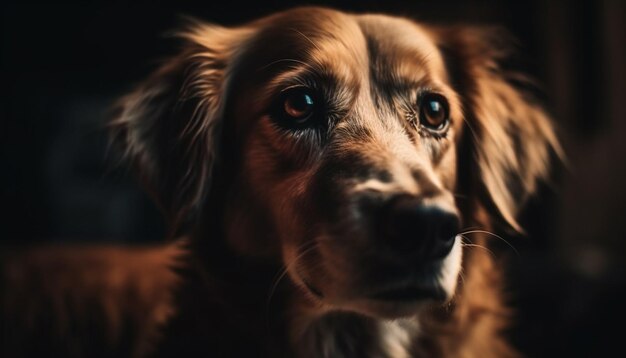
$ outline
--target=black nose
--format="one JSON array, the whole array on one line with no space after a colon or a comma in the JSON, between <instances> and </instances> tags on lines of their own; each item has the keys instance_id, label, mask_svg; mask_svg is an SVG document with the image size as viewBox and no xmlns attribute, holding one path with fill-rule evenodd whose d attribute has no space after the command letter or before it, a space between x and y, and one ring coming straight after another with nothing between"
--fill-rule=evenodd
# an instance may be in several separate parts
<instances>
[{"instance_id":1,"label":"black nose","mask_svg":"<svg viewBox=\"0 0 626 358\"><path fill-rule=\"evenodd\" d=\"M401 252L418 256L423 259L436 259L445 257L451 250L460 225L458 216L453 212L444 209L434 204L425 204L418 198L407 195L403 195L394 198L388 203L383 218L383 235L384 245Z\"/></svg>"}]
</instances>

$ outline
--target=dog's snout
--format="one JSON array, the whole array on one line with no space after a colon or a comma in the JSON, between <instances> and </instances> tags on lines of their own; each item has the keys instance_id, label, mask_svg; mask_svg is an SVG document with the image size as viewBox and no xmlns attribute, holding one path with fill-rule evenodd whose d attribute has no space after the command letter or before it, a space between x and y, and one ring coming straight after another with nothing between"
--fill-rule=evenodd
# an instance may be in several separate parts
<instances>
[{"instance_id":1,"label":"dog's snout","mask_svg":"<svg viewBox=\"0 0 626 358\"><path fill-rule=\"evenodd\" d=\"M426 204L418 198L404 195L393 198L387 205L382 218L382 239L385 245L393 249L404 253L416 255L423 259L436 259L441 258L448 254L452 248L460 223L457 214L434 204Z\"/></svg>"}]
</instances>

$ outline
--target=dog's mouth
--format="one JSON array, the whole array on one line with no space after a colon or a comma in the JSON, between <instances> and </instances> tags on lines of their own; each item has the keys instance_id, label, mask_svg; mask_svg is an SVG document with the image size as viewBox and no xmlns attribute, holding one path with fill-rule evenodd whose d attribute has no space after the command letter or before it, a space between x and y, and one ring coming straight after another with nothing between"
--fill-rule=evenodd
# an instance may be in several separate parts
<instances>
[{"instance_id":1,"label":"dog's mouth","mask_svg":"<svg viewBox=\"0 0 626 358\"><path fill-rule=\"evenodd\" d=\"M313 303L321 304L328 309L335 308L341 310L352 311L372 317L380 317L388 319L394 319L414 315L424 308L433 304L437 305L445 303L450 297L450 292L446 289L446 285L435 275L416 275L402 275L400 279L396 278L386 282L376 281L367 283L360 287L343 286L346 291L333 291L332 286L318 286L319 283L312 280L301 279L301 287L309 294L305 295L311 299Z\"/></svg>"},{"instance_id":2,"label":"dog's mouth","mask_svg":"<svg viewBox=\"0 0 626 358\"><path fill-rule=\"evenodd\" d=\"M352 264L345 269L352 269L350 276L343 271L324 271L322 276L320 272L304 270L296 273L295 280L312 303L320 304L328 309L348 310L374 317L395 318L410 316L415 314L425 307L443 304L452 298L458 282L458 275L461 265L461 245L457 242L449 254L442 259L423 261L407 260L392 262L386 258L372 257L363 258L345 257L339 258ZM302 270L309 266L300 266Z\"/></svg>"},{"instance_id":3,"label":"dog's mouth","mask_svg":"<svg viewBox=\"0 0 626 358\"><path fill-rule=\"evenodd\" d=\"M419 301L431 300L436 301L445 301L447 297L445 290L435 282L428 284L421 283L417 284L413 283L401 284L374 290L370 293L364 295L364 298L382 303L411 303ZM302 281L307 290L317 298L322 300L324 297L323 292L307 280L302 278Z\"/></svg>"},{"instance_id":4,"label":"dog's mouth","mask_svg":"<svg viewBox=\"0 0 626 358\"><path fill-rule=\"evenodd\" d=\"M418 266L410 265L408 266L400 265L380 267L376 270L377 276L370 276L370 281L363 293L364 298L378 302L378 304L393 303L393 304L414 303L420 301L428 301L443 302L449 297L441 279L442 273L445 269L445 259L425 262L420 263Z\"/></svg>"},{"instance_id":5,"label":"dog's mouth","mask_svg":"<svg viewBox=\"0 0 626 358\"><path fill-rule=\"evenodd\" d=\"M410 302L431 299L437 301L444 301L446 298L446 292L438 285L432 284L434 285L408 285L395 287L377 291L369 295L368 298L379 301L388 302Z\"/></svg>"}]
</instances>

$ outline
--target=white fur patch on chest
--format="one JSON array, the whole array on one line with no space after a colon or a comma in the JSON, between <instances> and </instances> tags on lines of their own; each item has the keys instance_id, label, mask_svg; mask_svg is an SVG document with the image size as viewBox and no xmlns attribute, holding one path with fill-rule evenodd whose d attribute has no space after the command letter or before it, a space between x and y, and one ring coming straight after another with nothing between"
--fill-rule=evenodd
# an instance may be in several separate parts
<instances>
[{"instance_id":1,"label":"white fur patch on chest","mask_svg":"<svg viewBox=\"0 0 626 358\"><path fill-rule=\"evenodd\" d=\"M412 342L419 333L418 321L414 318L390 321L374 319L350 314L331 314L308 323L294 341L297 356L301 358L327 358L410 358Z\"/></svg>"},{"instance_id":2,"label":"white fur patch on chest","mask_svg":"<svg viewBox=\"0 0 626 358\"><path fill-rule=\"evenodd\" d=\"M378 322L379 332L380 336L381 350L386 353L386 357L393 358L410 358L411 343L418 333L418 326L417 321L413 319L407 320L385 321Z\"/></svg>"}]
</instances>

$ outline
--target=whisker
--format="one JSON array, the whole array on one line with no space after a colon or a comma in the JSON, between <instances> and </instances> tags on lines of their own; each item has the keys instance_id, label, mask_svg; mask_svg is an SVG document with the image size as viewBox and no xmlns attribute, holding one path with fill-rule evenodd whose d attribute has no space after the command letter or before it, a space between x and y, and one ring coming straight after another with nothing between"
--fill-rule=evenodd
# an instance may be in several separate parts
<instances>
[{"instance_id":1,"label":"whisker","mask_svg":"<svg viewBox=\"0 0 626 358\"><path fill-rule=\"evenodd\" d=\"M284 268L279 271L276 275L274 279L268 295L266 306L266 321L268 325L268 330L270 329L269 324L270 324L269 315L270 311L271 301L274 296L281 281L286 277L288 273L290 268L297 264L298 261L305 255L317 247L317 240L313 240L302 245L297 248L296 251L302 250L299 254L284 264Z\"/></svg>"},{"instance_id":2,"label":"whisker","mask_svg":"<svg viewBox=\"0 0 626 358\"><path fill-rule=\"evenodd\" d=\"M465 234L466 231L470 230L481 229L481 227L477 226L469 226L467 227L466 227L462 229L461 228L460 235Z\"/></svg>"},{"instance_id":3,"label":"whisker","mask_svg":"<svg viewBox=\"0 0 626 358\"><path fill-rule=\"evenodd\" d=\"M479 137L478 136L471 123L463 116L463 120L469 129L471 135L476 143L480 143Z\"/></svg>"},{"instance_id":4,"label":"whisker","mask_svg":"<svg viewBox=\"0 0 626 358\"><path fill-rule=\"evenodd\" d=\"M314 48L321 53L323 53L322 49L318 46L319 45L306 35L297 29L295 28L291 28L291 30L297 33L303 37L306 40L313 45Z\"/></svg>"},{"instance_id":5,"label":"whisker","mask_svg":"<svg viewBox=\"0 0 626 358\"><path fill-rule=\"evenodd\" d=\"M298 255L293 258L288 262L285 263L284 268L277 273L277 278L275 278L268 298L268 304L271 299L273 294L274 294L279 283L285 276L288 272L288 269L295 265L299 259L312 250L317 247L317 243L315 241L311 241L304 244L299 247L296 251L302 250Z\"/></svg>"},{"instance_id":6,"label":"whisker","mask_svg":"<svg viewBox=\"0 0 626 358\"><path fill-rule=\"evenodd\" d=\"M464 235L475 233L481 233L490 235L501 240L509 246L516 254L519 258L520 254L519 251L508 241L502 237L494 233L484 230L468 230L470 231L465 231L458 234L459 235L463 236Z\"/></svg>"},{"instance_id":7,"label":"whisker","mask_svg":"<svg viewBox=\"0 0 626 358\"><path fill-rule=\"evenodd\" d=\"M468 199L468 196L463 194L455 193L453 193L453 197L460 199Z\"/></svg>"},{"instance_id":8,"label":"whisker","mask_svg":"<svg viewBox=\"0 0 626 358\"><path fill-rule=\"evenodd\" d=\"M313 66L307 63L300 60L287 58L283 58L285 59L279 59L271 62L259 68L258 71L261 71L276 64L284 62L290 62L304 66L305 70L310 73L314 73L314 69L315 70ZM296 68L295 66L294 69Z\"/></svg>"},{"instance_id":9,"label":"whisker","mask_svg":"<svg viewBox=\"0 0 626 358\"><path fill-rule=\"evenodd\" d=\"M485 246L477 244L467 243L463 243L463 241L462 240L461 245L462 247L479 248L480 248L486 251L495 259L496 257L495 253L491 250ZM464 238L468 239L462 235L458 234L463 238Z\"/></svg>"}]
</instances>

